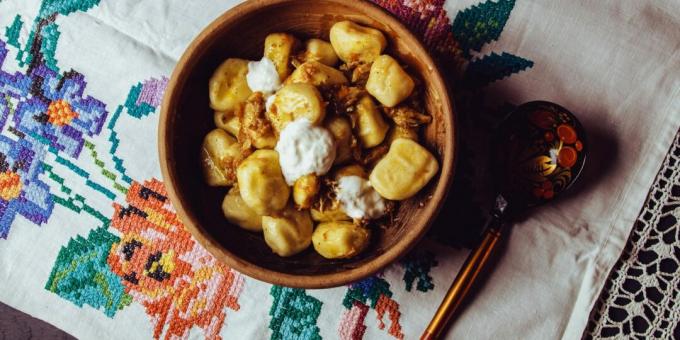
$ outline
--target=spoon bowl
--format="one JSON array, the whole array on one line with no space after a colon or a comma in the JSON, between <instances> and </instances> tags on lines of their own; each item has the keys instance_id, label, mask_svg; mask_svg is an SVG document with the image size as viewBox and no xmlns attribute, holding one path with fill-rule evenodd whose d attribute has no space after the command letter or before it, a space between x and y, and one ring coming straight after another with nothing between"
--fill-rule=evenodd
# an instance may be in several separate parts
<instances>
[{"instance_id":1,"label":"spoon bowl","mask_svg":"<svg viewBox=\"0 0 680 340\"><path fill-rule=\"evenodd\" d=\"M575 183L583 169L588 151L585 130L578 120L570 111L556 104L543 101L533 101L517 107L500 126L496 139L494 169L496 173L498 192L503 195L513 209L517 211L552 201Z\"/></svg>"}]
</instances>

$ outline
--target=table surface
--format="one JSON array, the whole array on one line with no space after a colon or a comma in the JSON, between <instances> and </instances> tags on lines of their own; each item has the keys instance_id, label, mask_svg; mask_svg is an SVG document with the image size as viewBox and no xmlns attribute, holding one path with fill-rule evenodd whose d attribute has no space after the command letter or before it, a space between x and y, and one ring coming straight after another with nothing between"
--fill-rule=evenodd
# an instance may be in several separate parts
<instances>
[{"instance_id":1,"label":"table surface","mask_svg":"<svg viewBox=\"0 0 680 340\"><path fill-rule=\"evenodd\" d=\"M41 339L68 340L75 339L74 337L47 323L10 307L0 302L0 340L18 340Z\"/></svg>"},{"instance_id":2,"label":"table surface","mask_svg":"<svg viewBox=\"0 0 680 340\"><path fill-rule=\"evenodd\" d=\"M246 334L253 338L413 338L425 326L467 253L480 232L488 197L489 170L482 167L495 126L516 104L537 99L557 101L578 115L586 127L591 151L582 182L557 204L537 209L514 226L498 261L474 300L474 307L463 310L449 334L454 338L561 338L594 337L640 336L669 337L678 333L678 255L671 250L680 246L680 146L676 133L680 124L680 12L674 0L598 2L519 0L372 0L400 18L423 40L453 84L460 131L459 162L450 197L427 242L382 273L352 285L324 290L288 289L253 280L217 262L177 223L161 224L176 217L167 201L155 157L140 156L139 149L153 149L160 101L171 70L187 44L207 23L239 1L187 2L183 0L148 1L76 0L0 0L0 27L0 164L4 169L0 177L0 282L12 282L10 289L0 289L0 300L83 339L109 333L121 338ZM57 330L3 305L0 335L8 338L65 336ZM177 263L168 283L129 279L125 267L143 273L146 259L162 255ZM128 259L125 247L135 241L145 258ZM149 242L145 235L159 235L170 242ZM124 212L145 211L141 219ZM187 304L193 305L192 314L184 314ZM61 113L59 122L47 119Z\"/></svg>"}]
</instances>

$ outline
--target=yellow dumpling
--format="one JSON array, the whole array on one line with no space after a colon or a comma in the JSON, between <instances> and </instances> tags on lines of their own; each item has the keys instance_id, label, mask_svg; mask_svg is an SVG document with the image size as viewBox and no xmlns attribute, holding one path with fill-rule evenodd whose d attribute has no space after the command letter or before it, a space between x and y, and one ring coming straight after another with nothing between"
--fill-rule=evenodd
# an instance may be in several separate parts
<instances>
[{"instance_id":1,"label":"yellow dumpling","mask_svg":"<svg viewBox=\"0 0 680 340\"><path fill-rule=\"evenodd\" d=\"M335 221L331 222L322 223L318 225L312 236L312 241L314 248L319 254L328 259L345 258L353 257L365 249L369 242L371 232L367 229L356 225L350 222Z\"/></svg>"},{"instance_id":2,"label":"yellow dumpling","mask_svg":"<svg viewBox=\"0 0 680 340\"><path fill-rule=\"evenodd\" d=\"M376 59L371 67L368 79L365 89L381 103L388 107L394 107L409 96L412 92L415 86L413 79L407 74L395 59L387 55L382 55Z\"/></svg>"},{"instance_id":3,"label":"yellow dumpling","mask_svg":"<svg viewBox=\"0 0 680 340\"><path fill-rule=\"evenodd\" d=\"M219 129L215 129L206 135L203 141L201 153L201 158L204 177L208 185L213 186L225 186L232 185L235 180L235 173L236 162L240 154L240 146L236 139L223 130Z\"/></svg>"},{"instance_id":4,"label":"yellow dumpling","mask_svg":"<svg viewBox=\"0 0 680 340\"><path fill-rule=\"evenodd\" d=\"M398 138L392 143L388 152L377 164L369 176L369 180L374 189L383 197L392 200L403 200L411 197L423 188L434 176L438 170L438 163L434 156L426 149L413 140L408 139Z\"/></svg>"},{"instance_id":5,"label":"yellow dumpling","mask_svg":"<svg viewBox=\"0 0 680 340\"><path fill-rule=\"evenodd\" d=\"M314 208L310 209L311 216L314 221L319 222L342 221L348 221L352 220L339 206L327 208L323 209L325 210L321 210Z\"/></svg>"},{"instance_id":6,"label":"yellow dumpling","mask_svg":"<svg viewBox=\"0 0 680 340\"><path fill-rule=\"evenodd\" d=\"M316 61L308 61L298 67L285 82L285 84L298 83L304 83L311 84L315 86L325 86L347 84L348 80L342 72L336 69Z\"/></svg>"},{"instance_id":7,"label":"yellow dumpling","mask_svg":"<svg viewBox=\"0 0 680 340\"><path fill-rule=\"evenodd\" d=\"M303 209L309 209L320 190L320 181L317 175L313 174L309 174L301 177L296 180L293 187L293 197L296 207Z\"/></svg>"},{"instance_id":8,"label":"yellow dumpling","mask_svg":"<svg viewBox=\"0 0 680 340\"><path fill-rule=\"evenodd\" d=\"M398 125L394 125L388 134L386 138L387 143L391 144L395 140L399 138L409 139L418 142L418 137L417 128L405 127Z\"/></svg>"},{"instance_id":9,"label":"yellow dumpling","mask_svg":"<svg viewBox=\"0 0 680 340\"><path fill-rule=\"evenodd\" d=\"M264 56L271 60L274 64L281 81L287 78L290 74L292 68L290 62L290 58L295 48L298 43L296 38L293 35L285 33L274 33L268 35L265 39Z\"/></svg>"},{"instance_id":10,"label":"yellow dumpling","mask_svg":"<svg viewBox=\"0 0 680 340\"><path fill-rule=\"evenodd\" d=\"M278 153L273 150L262 149L256 151L245 159L237 168L237 178L241 196L246 204L254 210L258 215L271 215L281 210L286 206L290 194L290 190L283 177L279 163Z\"/></svg>"},{"instance_id":11,"label":"yellow dumpling","mask_svg":"<svg viewBox=\"0 0 680 340\"><path fill-rule=\"evenodd\" d=\"M365 96L359 100L356 107L357 119L357 123L356 127L358 137L364 148L370 148L379 145L384 139L389 129L389 125L385 121L380 111L373 101L369 96Z\"/></svg>"},{"instance_id":12,"label":"yellow dumpling","mask_svg":"<svg viewBox=\"0 0 680 340\"><path fill-rule=\"evenodd\" d=\"M338 57L335 51L330 43L326 41L319 39L311 39L306 41L305 46L305 51L302 55L302 59L304 62L311 61L317 61L326 65L331 66L335 66L338 62Z\"/></svg>"},{"instance_id":13,"label":"yellow dumpling","mask_svg":"<svg viewBox=\"0 0 680 340\"><path fill-rule=\"evenodd\" d=\"M224 130L228 132L233 136L238 137L239 132L240 128L240 123L239 118L235 115L227 112L219 111L214 112L214 122L217 127Z\"/></svg>"},{"instance_id":14,"label":"yellow dumpling","mask_svg":"<svg viewBox=\"0 0 680 340\"><path fill-rule=\"evenodd\" d=\"M262 216L262 226L265 242L271 248L273 252L280 256L286 257L294 255L304 250L310 245L313 229L313 224L308 211L304 210L300 211L289 205L278 217L270 216Z\"/></svg>"},{"instance_id":15,"label":"yellow dumpling","mask_svg":"<svg viewBox=\"0 0 680 340\"><path fill-rule=\"evenodd\" d=\"M386 46L387 42L382 32L372 28L359 25L350 21L342 21L334 24L330 30L330 40L333 47L339 58L346 63L359 62L369 63L374 61L382 52Z\"/></svg>"},{"instance_id":16,"label":"yellow dumpling","mask_svg":"<svg viewBox=\"0 0 680 340\"><path fill-rule=\"evenodd\" d=\"M347 118L339 116L333 116L326 120L325 127L334 137L336 144L336 156L334 164L341 164L351 159L352 155L351 145L352 141L352 130L351 125Z\"/></svg>"},{"instance_id":17,"label":"yellow dumpling","mask_svg":"<svg viewBox=\"0 0 680 340\"><path fill-rule=\"evenodd\" d=\"M235 111L240 104L246 101L252 92L248 86L246 78L248 71L248 61L241 59L229 58L219 66L212 76L209 81L209 91L210 105L214 110L231 112Z\"/></svg>"},{"instance_id":18,"label":"yellow dumpling","mask_svg":"<svg viewBox=\"0 0 680 340\"><path fill-rule=\"evenodd\" d=\"M325 104L321 95L317 88L311 84L299 83L293 83L285 86L279 90L276 94L272 108L267 112L267 116L276 130L280 132L284 128L286 124L299 118L306 118L313 124L320 124L323 120L325 116Z\"/></svg>"},{"instance_id":19,"label":"yellow dumpling","mask_svg":"<svg viewBox=\"0 0 680 340\"><path fill-rule=\"evenodd\" d=\"M228 221L246 230L257 232L262 231L262 216L258 214L244 202L237 187L233 187L224 198L222 205L222 210L225 217Z\"/></svg>"}]
</instances>

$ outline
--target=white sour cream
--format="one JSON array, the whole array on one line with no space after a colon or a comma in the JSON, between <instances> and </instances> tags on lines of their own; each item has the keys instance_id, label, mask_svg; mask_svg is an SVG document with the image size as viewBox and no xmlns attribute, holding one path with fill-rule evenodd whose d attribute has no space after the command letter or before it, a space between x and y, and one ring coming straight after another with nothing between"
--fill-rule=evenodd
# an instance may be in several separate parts
<instances>
[{"instance_id":1,"label":"white sour cream","mask_svg":"<svg viewBox=\"0 0 680 340\"><path fill-rule=\"evenodd\" d=\"M281 81L275 66L273 62L266 57L263 57L261 61L248 62L248 72L246 76L247 83L252 92L262 92L265 97L271 95L281 87Z\"/></svg>"},{"instance_id":2,"label":"white sour cream","mask_svg":"<svg viewBox=\"0 0 680 340\"><path fill-rule=\"evenodd\" d=\"M287 124L285 128L281 131L279 139L275 149L279 155L279 160L283 175L288 185L293 185L298 178L310 174L322 175L327 173L333 164L336 154L336 148L334 139L330 132L321 127L313 126L308 119L302 118Z\"/></svg>"},{"instance_id":3,"label":"white sour cream","mask_svg":"<svg viewBox=\"0 0 680 340\"><path fill-rule=\"evenodd\" d=\"M385 215L385 202L381 196L372 188L367 180L358 176L343 176L338 180L338 184L336 190L336 196L339 201L344 212L350 217L357 219L375 219Z\"/></svg>"}]
</instances>

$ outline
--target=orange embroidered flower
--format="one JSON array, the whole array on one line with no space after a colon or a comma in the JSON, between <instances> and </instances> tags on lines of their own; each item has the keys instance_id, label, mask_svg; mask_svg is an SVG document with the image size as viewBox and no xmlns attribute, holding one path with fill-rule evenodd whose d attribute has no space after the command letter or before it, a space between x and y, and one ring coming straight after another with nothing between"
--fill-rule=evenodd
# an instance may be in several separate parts
<instances>
[{"instance_id":1,"label":"orange embroidered flower","mask_svg":"<svg viewBox=\"0 0 680 340\"><path fill-rule=\"evenodd\" d=\"M122 234L119 241L113 243L107 261L113 273L120 277L126 292L136 301L142 304L154 323L154 339L187 338L190 330L195 327L203 329L206 339L221 339L219 334L226 317L226 309L239 310L238 300L245 278L214 258L192 238L169 203L164 186L160 181L154 179L144 183L132 182L126 198L127 206L114 204L115 212L110 225Z\"/></svg>"},{"instance_id":2,"label":"orange embroidered flower","mask_svg":"<svg viewBox=\"0 0 680 340\"><path fill-rule=\"evenodd\" d=\"M71 106L66 100L61 99L52 102L49 106L47 112L48 118L48 122L52 124L57 126L61 126L68 125L71 121L73 119L78 117L78 114L74 111L73 111Z\"/></svg>"},{"instance_id":3,"label":"orange embroidered flower","mask_svg":"<svg viewBox=\"0 0 680 340\"><path fill-rule=\"evenodd\" d=\"M0 196L3 200L8 201L12 200L16 198L20 195L22 187L21 177L15 172L5 171L7 172L0 173Z\"/></svg>"}]
</instances>

